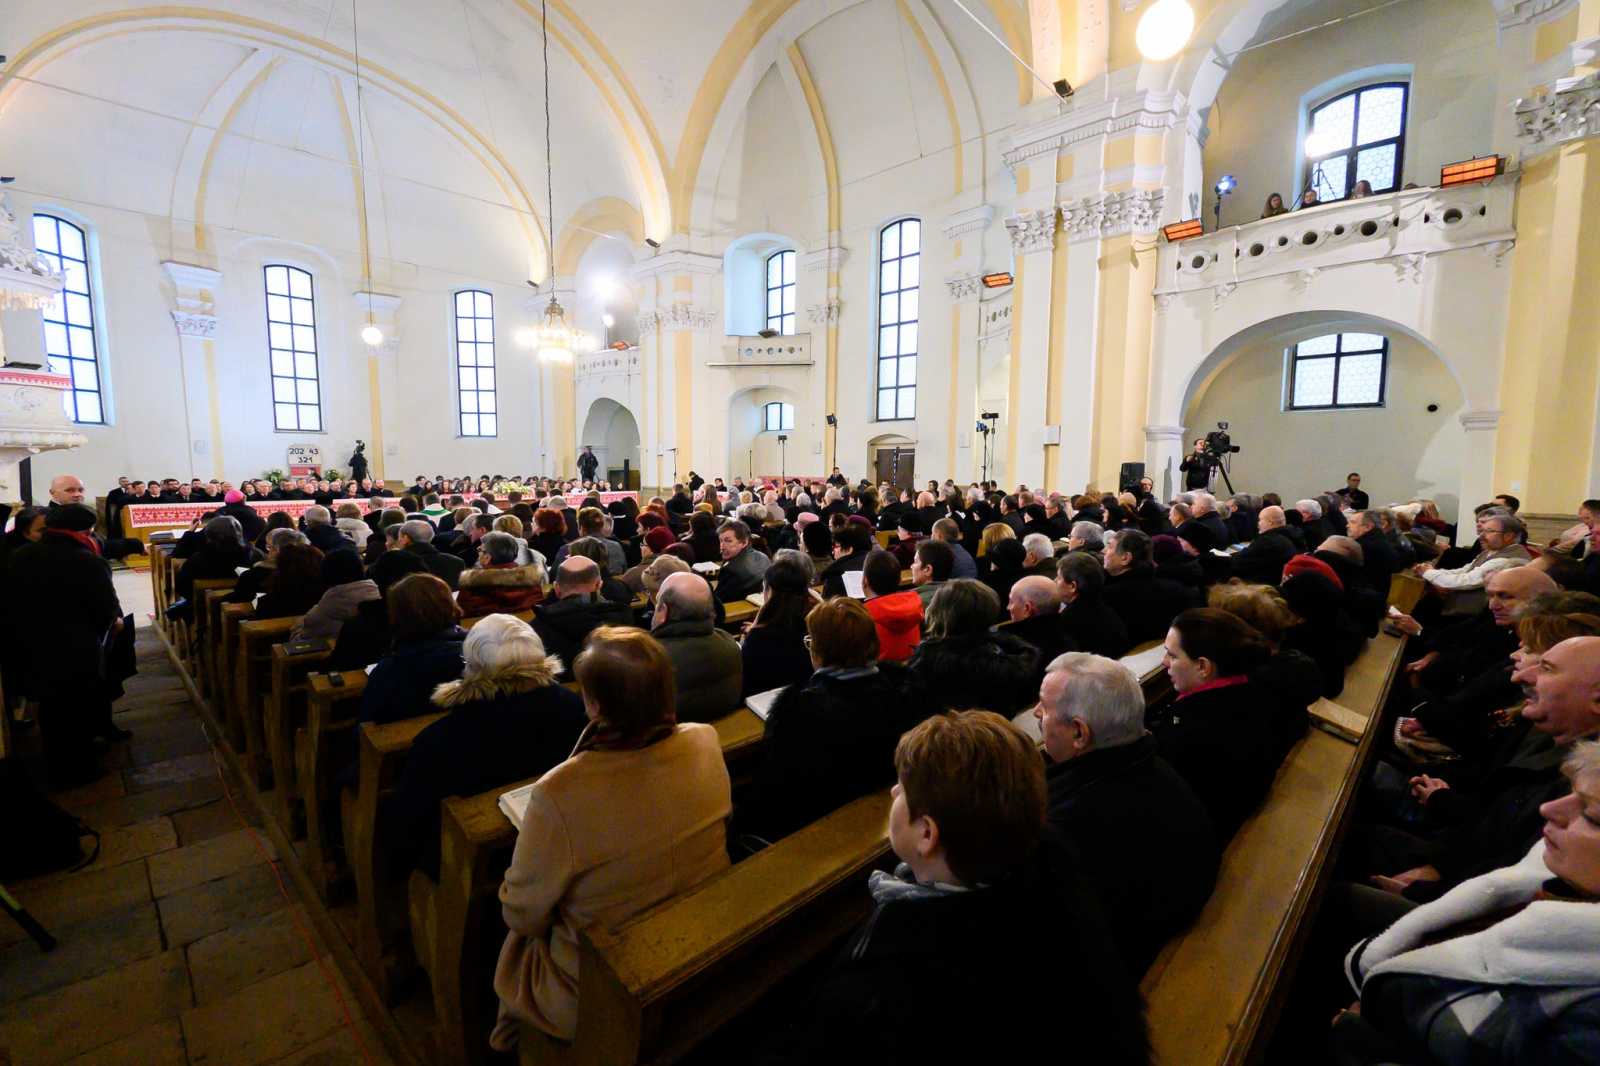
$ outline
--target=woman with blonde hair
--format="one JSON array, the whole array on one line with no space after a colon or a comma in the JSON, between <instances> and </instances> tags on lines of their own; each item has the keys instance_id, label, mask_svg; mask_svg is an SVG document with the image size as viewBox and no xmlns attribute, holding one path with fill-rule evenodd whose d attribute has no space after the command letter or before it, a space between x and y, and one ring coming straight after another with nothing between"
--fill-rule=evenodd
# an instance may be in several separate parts
<instances>
[{"instance_id":1,"label":"woman with blonde hair","mask_svg":"<svg viewBox=\"0 0 1600 1066\"><path fill-rule=\"evenodd\" d=\"M708 725L677 723L673 666L663 646L646 632L628 627L596 628L574 664L588 722L571 756L533 784L499 897L508 931L493 977L501 1014L489 1041L496 1050L509 1051L517 1042L519 1023L530 1025L559 1040L572 1041L577 1031L580 981L579 932L587 927L616 928L641 912L690 889L729 867L724 825L731 812L731 784L715 729Z\"/></svg>"}]
</instances>

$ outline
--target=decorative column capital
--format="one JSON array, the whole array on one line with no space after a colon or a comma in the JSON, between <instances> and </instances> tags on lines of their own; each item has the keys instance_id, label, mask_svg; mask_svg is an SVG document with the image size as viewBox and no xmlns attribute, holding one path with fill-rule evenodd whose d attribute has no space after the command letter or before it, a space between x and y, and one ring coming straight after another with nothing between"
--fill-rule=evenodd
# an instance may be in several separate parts
<instances>
[{"instance_id":1,"label":"decorative column capital","mask_svg":"<svg viewBox=\"0 0 1600 1066\"><path fill-rule=\"evenodd\" d=\"M1481 409L1461 412L1459 420L1464 429L1469 432L1480 431L1491 431L1496 429L1503 412L1498 409Z\"/></svg>"},{"instance_id":2,"label":"decorative column capital","mask_svg":"<svg viewBox=\"0 0 1600 1066\"><path fill-rule=\"evenodd\" d=\"M182 336L187 336L209 339L215 338L217 326L216 315L192 313L183 311L173 311L171 313L178 332Z\"/></svg>"},{"instance_id":3,"label":"decorative column capital","mask_svg":"<svg viewBox=\"0 0 1600 1066\"><path fill-rule=\"evenodd\" d=\"M836 298L831 298L822 302L808 305L807 310L809 321L815 326L834 326L838 325L841 309L841 302Z\"/></svg>"},{"instance_id":4,"label":"decorative column capital","mask_svg":"<svg viewBox=\"0 0 1600 1066\"><path fill-rule=\"evenodd\" d=\"M221 288L222 276L219 271L196 265L173 261L162 262L163 269L174 286L176 309L172 314L181 335L211 338L215 333L215 293Z\"/></svg>"},{"instance_id":5,"label":"decorative column capital","mask_svg":"<svg viewBox=\"0 0 1600 1066\"><path fill-rule=\"evenodd\" d=\"M1187 428L1180 425L1145 425L1144 432L1148 443L1155 443L1163 441L1173 441L1182 442Z\"/></svg>"},{"instance_id":6,"label":"decorative column capital","mask_svg":"<svg viewBox=\"0 0 1600 1066\"><path fill-rule=\"evenodd\" d=\"M1165 190L1157 189L1136 189L1090 195L1060 204L1063 228L1070 242L1104 238L1130 233L1149 235L1157 230L1164 205Z\"/></svg>"},{"instance_id":7,"label":"decorative column capital","mask_svg":"<svg viewBox=\"0 0 1600 1066\"><path fill-rule=\"evenodd\" d=\"M946 283L952 302L961 303L975 302L979 297L982 290L982 274L977 272L972 274L954 274L946 278Z\"/></svg>"},{"instance_id":8,"label":"decorative column capital","mask_svg":"<svg viewBox=\"0 0 1600 1066\"><path fill-rule=\"evenodd\" d=\"M646 311L639 316L638 323L641 331L653 331L658 328L665 330L692 330L707 329L715 322L716 316L714 312L699 308L687 303L675 303L652 311Z\"/></svg>"},{"instance_id":9,"label":"decorative column capital","mask_svg":"<svg viewBox=\"0 0 1600 1066\"><path fill-rule=\"evenodd\" d=\"M1011 238L1013 249L1020 254L1053 250L1057 225L1057 209L1053 206L1034 210L1026 210L1005 219L1005 224Z\"/></svg>"},{"instance_id":10,"label":"decorative column capital","mask_svg":"<svg viewBox=\"0 0 1600 1066\"><path fill-rule=\"evenodd\" d=\"M1566 142L1590 137L1600 133L1600 74L1591 73L1581 77L1557 79L1547 92L1531 98L1520 98L1512 105L1519 138L1533 149L1549 148Z\"/></svg>"}]
</instances>

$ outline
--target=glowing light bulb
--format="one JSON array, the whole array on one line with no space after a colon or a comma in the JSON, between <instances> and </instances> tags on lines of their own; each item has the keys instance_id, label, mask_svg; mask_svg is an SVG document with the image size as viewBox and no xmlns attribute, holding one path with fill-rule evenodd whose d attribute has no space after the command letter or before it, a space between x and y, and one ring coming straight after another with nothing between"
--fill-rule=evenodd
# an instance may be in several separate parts
<instances>
[{"instance_id":1,"label":"glowing light bulb","mask_svg":"<svg viewBox=\"0 0 1600 1066\"><path fill-rule=\"evenodd\" d=\"M1156 0L1140 19L1136 31L1136 44L1141 54L1147 59L1157 62L1167 60L1178 54L1188 42L1193 31L1195 22L1194 13L1187 0Z\"/></svg>"},{"instance_id":2,"label":"glowing light bulb","mask_svg":"<svg viewBox=\"0 0 1600 1066\"><path fill-rule=\"evenodd\" d=\"M384 335L381 329L374 324L368 323L361 331L361 337L365 344L371 347L377 347L383 343Z\"/></svg>"},{"instance_id":3,"label":"glowing light bulb","mask_svg":"<svg viewBox=\"0 0 1600 1066\"><path fill-rule=\"evenodd\" d=\"M608 329L615 327L615 319L613 315L609 313L604 313L602 316L602 324Z\"/></svg>"}]
</instances>

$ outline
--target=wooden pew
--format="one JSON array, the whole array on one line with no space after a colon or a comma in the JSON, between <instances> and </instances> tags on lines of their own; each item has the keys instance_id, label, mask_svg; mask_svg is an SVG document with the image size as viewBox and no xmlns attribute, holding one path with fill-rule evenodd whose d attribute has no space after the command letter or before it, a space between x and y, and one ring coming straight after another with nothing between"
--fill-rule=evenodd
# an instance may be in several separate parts
<instances>
[{"instance_id":1,"label":"wooden pew","mask_svg":"<svg viewBox=\"0 0 1600 1066\"><path fill-rule=\"evenodd\" d=\"M299 839L303 816L297 779L296 732L302 727L306 717L306 699L309 675L323 666L331 654L331 646L304 652L291 652L288 643L277 643L270 648L269 689L261 711L264 739L273 774L275 815L288 840Z\"/></svg>"},{"instance_id":2,"label":"wooden pew","mask_svg":"<svg viewBox=\"0 0 1600 1066\"><path fill-rule=\"evenodd\" d=\"M367 675L359 670L336 674L313 673L307 678L306 723L295 735L295 762L298 787L305 815L304 867L323 899L331 899L348 875L348 867L343 860L344 849L332 846L332 820L339 818L338 775L357 758L358 713Z\"/></svg>"},{"instance_id":3,"label":"wooden pew","mask_svg":"<svg viewBox=\"0 0 1600 1066\"><path fill-rule=\"evenodd\" d=\"M478 1063L487 1050L486 1037L494 1018L492 1006L476 995L488 983L504 929L499 920L498 889L519 832L498 807L500 794L535 781L529 778L475 796L446 799L442 810L440 881L413 871L408 887L411 946L431 981L440 1061ZM717 730L731 777L739 780L760 748L764 723L753 713L743 708L711 724ZM878 804L871 832L876 842L857 842L876 859L888 848L885 833L888 798L886 794L859 802ZM363 787L367 780L367 735L363 730ZM866 893L858 883L856 888L864 904Z\"/></svg>"},{"instance_id":4,"label":"wooden pew","mask_svg":"<svg viewBox=\"0 0 1600 1066\"><path fill-rule=\"evenodd\" d=\"M529 1026L521 1027L520 1057L527 1066L563 1063L622 1064L675 1061L774 987L783 978L826 952L869 914L872 904L864 883L869 870L890 865L886 828L891 796L886 792L863 797L802 829L713 878L616 929L591 928L580 935L580 1011L576 1039L570 1044L555 1041ZM483 1043L487 1025L469 1031L474 1045Z\"/></svg>"},{"instance_id":5,"label":"wooden pew","mask_svg":"<svg viewBox=\"0 0 1600 1066\"><path fill-rule=\"evenodd\" d=\"M193 618L190 627L192 635L191 650L191 675L203 697L210 697L213 681L211 639L215 631L211 628L213 600L221 601L234 589L237 578L229 577L221 579L203 579L194 581L191 601Z\"/></svg>"},{"instance_id":6,"label":"wooden pew","mask_svg":"<svg viewBox=\"0 0 1600 1066\"><path fill-rule=\"evenodd\" d=\"M1195 1063L1240 1063L1260 1060L1327 883L1348 818L1380 731L1382 705L1398 665L1403 642L1390 636L1372 640L1348 676L1363 703L1366 725L1358 745L1314 728L1289 752L1263 805L1241 828L1225 850L1213 896L1190 929L1166 945L1142 980L1156 1062L1165 1066Z\"/></svg>"},{"instance_id":7,"label":"wooden pew","mask_svg":"<svg viewBox=\"0 0 1600 1066\"><path fill-rule=\"evenodd\" d=\"M244 752L248 746L242 710L238 700L236 676L239 643L239 626L253 617L253 605L246 603L225 603L220 608L218 629L216 633L218 668L218 690L213 700L217 716L222 722L228 741L236 752Z\"/></svg>"},{"instance_id":8,"label":"wooden pew","mask_svg":"<svg viewBox=\"0 0 1600 1066\"><path fill-rule=\"evenodd\" d=\"M234 667L235 702L243 727L245 750L240 754L247 773L258 790L264 790L271 785L270 753L266 750L263 711L270 688L271 649L273 645L285 641L301 616L264 620L245 620L238 624L238 641Z\"/></svg>"},{"instance_id":9,"label":"wooden pew","mask_svg":"<svg viewBox=\"0 0 1600 1066\"><path fill-rule=\"evenodd\" d=\"M1428 583L1410 571L1402 571L1392 575L1389 590L1388 603L1403 613L1410 614L1421 600L1426 592Z\"/></svg>"}]
</instances>

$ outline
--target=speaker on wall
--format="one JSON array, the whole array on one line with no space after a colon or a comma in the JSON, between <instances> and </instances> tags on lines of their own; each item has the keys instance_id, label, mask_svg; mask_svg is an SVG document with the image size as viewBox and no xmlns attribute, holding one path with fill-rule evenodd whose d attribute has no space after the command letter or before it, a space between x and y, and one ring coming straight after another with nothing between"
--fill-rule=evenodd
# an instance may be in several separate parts
<instances>
[{"instance_id":1,"label":"speaker on wall","mask_svg":"<svg viewBox=\"0 0 1600 1066\"><path fill-rule=\"evenodd\" d=\"M1128 462L1121 465L1119 477L1119 491L1135 488L1145 475L1145 464L1141 462Z\"/></svg>"}]
</instances>

